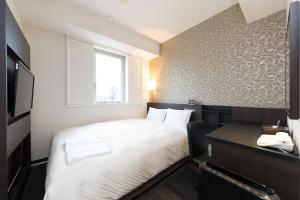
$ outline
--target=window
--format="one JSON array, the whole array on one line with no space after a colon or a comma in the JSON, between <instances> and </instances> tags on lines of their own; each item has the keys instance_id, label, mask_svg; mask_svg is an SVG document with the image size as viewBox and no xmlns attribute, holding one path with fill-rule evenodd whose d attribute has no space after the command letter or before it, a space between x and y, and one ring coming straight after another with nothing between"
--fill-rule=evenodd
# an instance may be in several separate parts
<instances>
[{"instance_id":1,"label":"window","mask_svg":"<svg viewBox=\"0 0 300 200\"><path fill-rule=\"evenodd\" d=\"M96 103L123 103L125 94L125 56L120 55L96 49L95 73L95 99Z\"/></svg>"},{"instance_id":2,"label":"window","mask_svg":"<svg viewBox=\"0 0 300 200\"><path fill-rule=\"evenodd\" d=\"M79 106L93 106L109 104L139 104L144 102L144 95L146 96L143 89L142 84L147 77L148 67L142 59L134 56L123 54L113 50L112 51L108 50L100 49L95 45L72 39L68 39L67 66L66 74L67 72L67 103L66 101L68 107ZM143 68L144 62L145 64L145 74Z\"/></svg>"}]
</instances>

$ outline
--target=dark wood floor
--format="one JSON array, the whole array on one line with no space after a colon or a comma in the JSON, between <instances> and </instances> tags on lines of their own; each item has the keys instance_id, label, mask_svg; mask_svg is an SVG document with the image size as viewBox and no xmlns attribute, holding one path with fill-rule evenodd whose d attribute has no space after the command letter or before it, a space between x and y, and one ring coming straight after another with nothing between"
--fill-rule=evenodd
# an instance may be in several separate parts
<instances>
[{"instance_id":1,"label":"dark wood floor","mask_svg":"<svg viewBox=\"0 0 300 200\"><path fill-rule=\"evenodd\" d=\"M137 200L170 200L168 199L177 200L197 200L197 194L195 186L197 182L199 171L199 169L195 163L189 163L165 179L148 190L137 198ZM32 168L31 175L26 186L22 200L43 200L46 171L46 164L42 165L36 166Z\"/></svg>"},{"instance_id":2,"label":"dark wood floor","mask_svg":"<svg viewBox=\"0 0 300 200\"><path fill-rule=\"evenodd\" d=\"M45 186L46 168L46 164L42 164L42 165L32 167L31 173L24 191L24 194L21 200L43 200L44 195L45 191Z\"/></svg>"},{"instance_id":3,"label":"dark wood floor","mask_svg":"<svg viewBox=\"0 0 300 200\"><path fill-rule=\"evenodd\" d=\"M137 198L139 200L171 200L169 199L176 200L197 200L197 195L196 186L199 176L199 167L193 163L189 163L182 168L159 183L147 191Z\"/></svg>"}]
</instances>

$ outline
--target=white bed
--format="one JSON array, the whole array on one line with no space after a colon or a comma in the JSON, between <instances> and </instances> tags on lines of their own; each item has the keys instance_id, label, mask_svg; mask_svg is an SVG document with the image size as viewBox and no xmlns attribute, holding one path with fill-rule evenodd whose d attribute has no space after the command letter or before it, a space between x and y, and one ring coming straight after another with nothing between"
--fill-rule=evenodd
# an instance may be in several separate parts
<instances>
[{"instance_id":1,"label":"white bed","mask_svg":"<svg viewBox=\"0 0 300 200\"><path fill-rule=\"evenodd\" d=\"M118 199L135 189L156 175L181 159L188 156L188 147L187 134L172 128L161 122L157 122L141 119L132 119L98 123L89 125L65 130L60 132L54 137L47 170L46 187L46 192L44 200L97 200ZM71 165L67 163L64 148L65 141L71 138L81 138L83 135L96 137L108 143L113 152L106 155L90 157Z\"/></svg>"}]
</instances>

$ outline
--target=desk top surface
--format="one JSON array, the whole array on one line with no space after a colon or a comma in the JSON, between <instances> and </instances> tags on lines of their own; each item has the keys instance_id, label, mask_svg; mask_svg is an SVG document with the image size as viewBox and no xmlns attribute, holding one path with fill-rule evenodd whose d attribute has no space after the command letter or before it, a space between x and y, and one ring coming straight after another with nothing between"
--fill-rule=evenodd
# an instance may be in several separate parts
<instances>
[{"instance_id":1,"label":"desk top surface","mask_svg":"<svg viewBox=\"0 0 300 200\"><path fill-rule=\"evenodd\" d=\"M296 149L291 153L284 153L278 150L269 148L259 147L257 144L257 140L262 133L262 124L257 123L239 122L232 122L234 123L229 123L207 135L207 140L213 140L218 141L224 143L228 143L233 145L237 145L251 150L260 152L275 156L279 158L286 159L291 160L289 159L300 161L299 155Z\"/></svg>"}]
</instances>

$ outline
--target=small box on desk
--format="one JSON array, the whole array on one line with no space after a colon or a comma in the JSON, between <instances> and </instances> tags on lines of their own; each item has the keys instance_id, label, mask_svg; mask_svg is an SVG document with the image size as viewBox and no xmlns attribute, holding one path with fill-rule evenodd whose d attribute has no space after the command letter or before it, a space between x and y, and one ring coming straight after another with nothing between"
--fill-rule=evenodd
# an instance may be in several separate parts
<instances>
[{"instance_id":1,"label":"small box on desk","mask_svg":"<svg viewBox=\"0 0 300 200\"><path fill-rule=\"evenodd\" d=\"M271 125L263 125L262 128L262 133L269 134L276 134L278 132L285 132L289 133L289 131L288 127L281 126Z\"/></svg>"}]
</instances>

